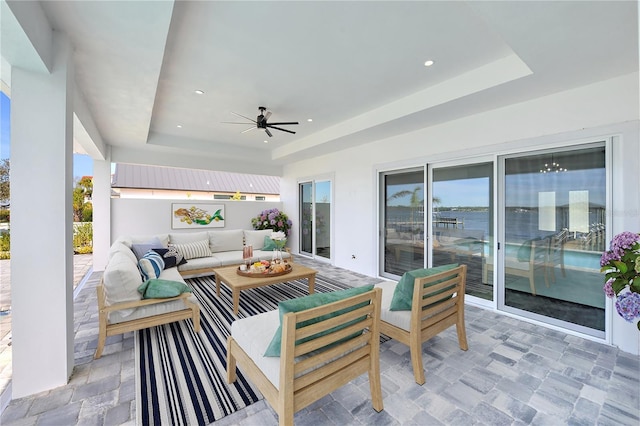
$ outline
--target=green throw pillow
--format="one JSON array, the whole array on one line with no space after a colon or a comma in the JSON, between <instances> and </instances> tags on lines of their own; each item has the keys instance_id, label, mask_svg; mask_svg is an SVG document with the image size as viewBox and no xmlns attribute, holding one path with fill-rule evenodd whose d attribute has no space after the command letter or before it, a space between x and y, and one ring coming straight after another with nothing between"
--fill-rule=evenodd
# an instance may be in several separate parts
<instances>
[{"instance_id":1,"label":"green throw pillow","mask_svg":"<svg viewBox=\"0 0 640 426\"><path fill-rule=\"evenodd\" d=\"M311 295L285 301L279 303L279 312L280 324L269 345L264 355L266 357L279 357L281 352L282 326L282 320L284 315L290 312L298 312L352 297L369 291L373 289L373 284L360 287L356 287L348 289L325 293L315 293ZM299 328L323 321L332 317L346 313L359 307L358 305L341 311L315 318L309 320L298 324ZM334 328L309 337L297 342L299 344L317 338L346 327L351 324L347 323Z\"/></svg>"},{"instance_id":2,"label":"green throw pillow","mask_svg":"<svg viewBox=\"0 0 640 426\"><path fill-rule=\"evenodd\" d=\"M146 281L138 287L138 291L142 294L142 299L168 298L175 297L185 292L192 292L192 290L185 284L181 282L159 279L151 279Z\"/></svg>"},{"instance_id":3,"label":"green throw pillow","mask_svg":"<svg viewBox=\"0 0 640 426\"><path fill-rule=\"evenodd\" d=\"M272 251L277 248L276 247L275 243L269 236L265 236L264 239L264 244L262 250L265 251Z\"/></svg>"},{"instance_id":4,"label":"green throw pillow","mask_svg":"<svg viewBox=\"0 0 640 426\"><path fill-rule=\"evenodd\" d=\"M421 278L437 274L458 267L458 264L449 264L432 268L421 269L405 272L396 286L390 306L389 310L392 311L411 310L412 301L414 288L415 278ZM437 282L432 284L432 285L437 284Z\"/></svg>"}]
</instances>

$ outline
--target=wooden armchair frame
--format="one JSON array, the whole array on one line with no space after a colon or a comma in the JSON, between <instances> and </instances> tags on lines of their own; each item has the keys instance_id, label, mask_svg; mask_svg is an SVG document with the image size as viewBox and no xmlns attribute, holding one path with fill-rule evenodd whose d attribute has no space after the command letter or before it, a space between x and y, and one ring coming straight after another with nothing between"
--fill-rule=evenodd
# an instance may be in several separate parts
<instances>
[{"instance_id":1,"label":"wooden armchair frame","mask_svg":"<svg viewBox=\"0 0 640 426\"><path fill-rule=\"evenodd\" d=\"M464 318L464 299L467 269L467 265L461 265L456 268L431 276L415 279L410 322L410 331L383 320L380 321L380 332L404 344L409 346L415 381L420 385L425 384L425 378L422 360L422 344L426 341L455 324L460 350L468 350ZM440 280L444 281L433 285Z\"/></svg>"},{"instance_id":2,"label":"wooden armchair frame","mask_svg":"<svg viewBox=\"0 0 640 426\"><path fill-rule=\"evenodd\" d=\"M242 370L246 377L254 383L279 416L279 425L293 425L294 413L302 409L363 374L368 373L371 395L374 409L379 413L383 408L379 364L379 320L381 300L381 290L375 289L363 294L308 310L288 313L282 318L282 341L279 374L279 387L274 385L233 338L229 335L227 353L227 381L232 384L236 379L236 365ZM305 321L353 307L357 309L299 329L297 325ZM295 343L302 339L320 332L328 332L328 334L303 343ZM329 331L336 327L353 321L355 322L338 331ZM357 337L348 337L361 331ZM360 307L356 307L363 303L367 305Z\"/></svg>"},{"instance_id":3,"label":"wooden armchair frame","mask_svg":"<svg viewBox=\"0 0 640 426\"><path fill-rule=\"evenodd\" d=\"M173 298L153 299L144 299L137 301L127 302L110 305L106 305L106 296L102 282L97 287L99 326L98 344L94 356L94 360L101 357L107 337L169 323L185 319L192 318L195 332L200 332L200 310L198 305L188 300L191 293L184 293L179 296ZM141 318L133 320L112 324L108 324L108 316L110 312L168 302L181 299L185 305L185 309Z\"/></svg>"}]
</instances>

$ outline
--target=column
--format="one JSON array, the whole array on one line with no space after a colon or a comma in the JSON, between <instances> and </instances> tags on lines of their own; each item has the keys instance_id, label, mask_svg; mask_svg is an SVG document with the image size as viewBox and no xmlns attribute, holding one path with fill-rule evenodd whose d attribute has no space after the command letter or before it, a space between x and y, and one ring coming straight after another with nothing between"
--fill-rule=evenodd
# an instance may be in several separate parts
<instances>
[{"instance_id":1,"label":"column","mask_svg":"<svg viewBox=\"0 0 640 426\"><path fill-rule=\"evenodd\" d=\"M12 68L12 112L11 201L12 217L11 240L12 334L13 367L12 398L18 398L66 384L73 368L73 249L72 245L73 225L72 207L73 85L72 49L67 37L54 32L52 43L53 65L51 74L25 70L18 67Z\"/></svg>"}]
</instances>

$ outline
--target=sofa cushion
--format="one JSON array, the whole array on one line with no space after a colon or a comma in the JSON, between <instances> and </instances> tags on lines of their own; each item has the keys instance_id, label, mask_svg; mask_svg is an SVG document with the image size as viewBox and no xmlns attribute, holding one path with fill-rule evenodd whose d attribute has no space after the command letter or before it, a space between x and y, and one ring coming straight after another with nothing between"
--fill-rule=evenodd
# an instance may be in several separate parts
<instances>
[{"instance_id":1,"label":"sofa cushion","mask_svg":"<svg viewBox=\"0 0 640 426\"><path fill-rule=\"evenodd\" d=\"M208 231L209 237L210 250L214 253L218 252L243 250L244 242L244 235L242 229L235 230Z\"/></svg>"},{"instance_id":2,"label":"sofa cushion","mask_svg":"<svg viewBox=\"0 0 640 426\"><path fill-rule=\"evenodd\" d=\"M120 323L120 322L140 319L175 311L185 309L185 303L181 300L172 300L167 302L138 307L134 309L132 313L125 317L122 315L122 311L110 312L108 320L110 324ZM198 304L199 303L196 297L192 294L187 298L190 302Z\"/></svg>"},{"instance_id":3,"label":"sofa cushion","mask_svg":"<svg viewBox=\"0 0 640 426\"><path fill-rule=\"evenodd\" d=\"M223 266L221 262L214 255L206 257L191 259L185 264L178 266L177 270L187 276L191 276L188 272L200 269L209 269L217 267ZM209 272L203 275L211 275L211 272Z\"/></svg>"},{"instance_id":4,"label":"sofa cushion","mask_svg":"<svg viewBox=\"0 0 640 426\"><path fill-rule=\"evenodd\" d=\"M290 312L297 312L328 304L364 293L373 289L373 285L364 285L366 286L357 287L325 293L315 293L311 295L294 299L283 301L278 304L280 324L269 345L264 355L266 357L280 356L282 333L282 319L284 315ZM359 307L355 306L341 311L308 320L298 325L303 327L326 320L337 315L351 311ZM297 344L309 341L340 329L347 327L349 323L334 328L308 337L296 342ZM350 336L346 339L354 337Z\"/></svg>"},{"instance_id":5,"label":"sofa cushion","mask_svg":"<svg viewBox=\"0 0 640 426\"><path fill-rule=\"evenodd\" d=\"M146 253L154 248L160 248L164 247L160 239L156 238L152 238L151 240L141 243L132 243L131 249L139 261Z\"/></svg>"},{"instance_id":6,"label":"sofa cushion","mask_svg":"<svg viewBox=\"0 0 640 426\"><path fill-rule=\"evenodd\" d=\"M244 245L252 245L254 250L262 250L264 246L265 241L265 237L270 237L272 232L271 228L266 230L244 230Z\"/></svg>"},{"instance_id":7,"label":"sofa cushion","mask_svg":"<svg viewBox=\"0 0 640 426\"><path fill-rule=\"evenodd\" d=\"M171 246L167 248L157 248L151 249L162 257L165 264L164 269L178 266L187 263L187 261L181 253L180 254L175 247Z\"/></svg>"},{"instance_id":8,"label":"sofa cushion","mask_svg":"<svg viewBox=\"0 0 640 426\"><path fill-rule=\"evenodd\" d=\"M436 267L424 269L419 269L411 271L405 272L398 283L394 292L390 307L390 310L411 310L415 279L433 275L456 268L459 264L449 264ZM434 285L440 281L429 284Z\"/></svg>"},{"instance_id":9,"label":"sofa cushion","mask_svg":"<svg viewBox=\"0 0 640 426\"><path fill-rule=\"evenodd\" d=\"M165 264L161 256L153 250L149 250L138 262L138 267L142 276L144 280L148 280L154 278L158 278L164 268Z\"/></svg>"},{"instance_id":10,"label":"sofa cushion","mask_svg":"<svg viewBox=\"0 0 640 426\"><path fill-rule=\"evenodd\" d=\"M142 282L141 276L136 263L131 261L129 257L122 253L115 253L109 262L103 274L103 283L105 291L107 305L111 305L124 302L141 300L141 297L137 290ZM121 317L126 317L132 313L134 309L129 309L120 312Z\"/></svg>"},{"instance_id":11,"label":"sofa cushion","mask_svg":"<svg viewBox=\"0 0 640 426\"><path fill-rule=\"evenodd\" d=\"M212 256L218 264L219 263L221 266L238 265L243 262L243 257L242 251L227 251L225 252L221 252L213 253ZM251 259L257 259L256 254L261 252L259 251L254 251L254 257Z\"/></svg>"},{"instance_id":12,"label":"sofa cushion","mask_svg":"<svg viewBox=\"0 0 640 426\"><path fill-rule=\"evenodd\" d=\"M209 239L208 232L204 231L199 232L193 232L171 233L169 235L169 244L182 244L195 242Z\"/></svg>"},{"instance_id":13,"label":"sofa cushion","mask_svg":"<svg viewBox=\"0 0 640 426\"><path fill-rule=\"evenodd\" d=\"M119 241L115 241L110 248L108 255L108 261L112 258L115 253L121 253L129 257L133 263L137 263L138 260L133 252L130 247L126 246L123 242Z\"/></svg>"},{"instance_id":14,"label":"sofa cushion","mask_svg":"<svg viewBox=\"0 0 640 426\"><path fill-rule=\"evenodd\" d=\"M119 237L115 240L123 243L127 246L130 247L134 244L146 243L156 238L160 240L161 243L161 247L167 247L169 240L169 234L157 234L155 235L146 235L124 236Z\"/></svg>"},{"instance_id":15,"label":"sofa cushion","mask_svg":"<svg viewBox=\"0 0 640 426\"><path fill-rule=\"evenodd\" d=\"M174 247L186 260L212 256L209 246L209 240L203 240L199 241L181 244L170 244L171 247Z\"/></svg>"},{"instance_id":16,"label":"sofa cushion","mask_svg":"<svg viewBox=\"0 0 640 426\"><path fill-rule=\"evenodd\" d=\"M185 292L193 292L184 282L160 279L154 278L156 279L150 279L144 282L138 288L139 293L141 294L143 299L169 298L178 296Z\"/></svg>"}]
</instances>

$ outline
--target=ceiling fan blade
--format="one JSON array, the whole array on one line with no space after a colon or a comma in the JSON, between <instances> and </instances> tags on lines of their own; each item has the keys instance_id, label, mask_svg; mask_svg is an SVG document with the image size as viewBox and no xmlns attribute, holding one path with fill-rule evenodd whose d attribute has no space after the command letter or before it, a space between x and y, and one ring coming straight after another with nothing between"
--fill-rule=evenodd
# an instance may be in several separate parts
<instances>
[{"instance_id":1,"label":"ceiling fan blade","mask_svg":"<svg viewBox=\"0 0 640 426\"><path fill-rule=\"evenodd\" d=\"M242 133L246 133L257 128L258 127L254 126L252 127L247 129L241 132Z\"/></svg>"},{"instance_id":2,"label":"ceiling fan blade","mask_svg":"<svg viewBox=\"0 0 640 426\"><path fill-rule=\"evenodd\" d=\"M256 120L253 119L242 115L234 112L230 112L235 115L246 119L252 122L252 123L256 123Z\"/></svg>"},{"instance_id":3,"label":"ceiling fan blade","mask_svg":"<svg viewBox=\"0 0 640 426\"><path fill-rule=\"evenodd\" d=\"M264 113L264 121L267 121L268 120L272 113L269 111L267 111L265 115Z\"/></svg>"},{"instance_id":4,"label":"ceiling fan blade","mask_svg":"<svg viewBox=\"0 0 640 426\"><path fill-rule=\"evenodd\" d=\"M265 131L268 136L271 137L273 136L270 131L266 128L265 127Z\"/></svg>"},{"instance_id":5,"label":"ceiling fan blade","mask_svg":"<svg viewBox=\"0 0 640 426\"><path fill-rule=\"evenodd\" d=\"M250 125L254 123L238 122L222 122L220 123L227 124L235 124Z\"/></svg>"},{"instance_id":6,"label":"ceiling fan blade","mask_svg":"<svg viewBox=\"0 0 640 426\"><path fill-rule=\"evenodd\" d=\"M269 123L269 125L297 125L300 123L298 122L275 122L273 123Z\"/></svg>"},{"instance_id":7,"label":"ceiling fan blade","mask_svg":"<svg viewBox=\"0 0 640 426\"><path fill-rule=\"evenodd\" d=\"M294 134L297 132L286 129L278 127L273 126L269 124L267 126L274 129L286 132L293 134ZM266 129L265 129L265 130L269 131Z\"/></svg>"}]
</instances>

